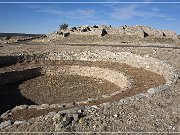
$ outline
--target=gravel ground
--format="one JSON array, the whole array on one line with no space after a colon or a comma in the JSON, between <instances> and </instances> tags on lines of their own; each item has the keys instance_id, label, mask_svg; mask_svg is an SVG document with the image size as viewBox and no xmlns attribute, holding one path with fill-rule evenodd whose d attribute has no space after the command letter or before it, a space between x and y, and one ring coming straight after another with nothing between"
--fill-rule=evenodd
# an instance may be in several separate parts
<instances>
[{"instance_id":1,"label":"gravel ground","mask_svg":"<svg viewBox=\"0 0 180 135\"><path fill-rule=\"evenodd\" d=\"M95 106L91 109L84 110L84 116L80 118L77 122L74 122L63 127L57 127L58 123L53 119L55 115L51 116L50 114L43 117L34 118L29 121L19 125L15 125L0 130L0 131L13 132L19 132L17 131L26 132L36 132L40 131L47 132L51 131L68 132L132 132L176 132L180 132L180 107L179 103L180 97L180 80L178 80L175 85L168 89L164 91L159 92L149 97L144 97L138 100L135 100L131 102L123 102L116 101L109 103L105 103L101 105ZM32 46L28 45L24 46L20 45L5 45L0 48L0 55L4 56L12 54L22 53L33 54L34 52L38 53L51 52L62 52L60 51L72 52L89 51L106 50L114 52L131 52L142 56L146 55L165 61L176 68L179 73L180 69L180 50L177 48L166 47L162 48L152 47L130 47L98 46L78 46L74 45L69 46L65 45L58 45L52 46L48 45L44 46ZM80 107L79 110L83 110Z\"/></svg>"}]
</instances>

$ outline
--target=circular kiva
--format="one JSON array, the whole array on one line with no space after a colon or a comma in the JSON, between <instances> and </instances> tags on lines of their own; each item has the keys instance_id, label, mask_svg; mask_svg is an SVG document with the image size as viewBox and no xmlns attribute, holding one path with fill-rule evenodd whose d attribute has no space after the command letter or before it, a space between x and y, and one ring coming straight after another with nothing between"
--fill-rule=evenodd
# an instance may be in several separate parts
<instances>
[{"instance_id":1,"label":"circular kiva","mask_svg":"<svg viewBox=\"0 0 180 135\"><path fill-rule=\"evenodd\" d=\"M57 103L61 103L80 102L81 100L85 101L89 98L98 99L106 96L112 96L125 91L131 87L131 84L128 79L128 76L125 75L125 73L121 73L120 71L102 67L98 67L97 63L90 63L96 67L90 66L92 67L81 65L81 61L74 62L70 61L63 62L63 61L54 62L46 61L44 64L48 62L49 66L41 69L42 76L26 81L20 84L19 88L22 94L27 98L33 101L38 104L48 103L49 104ZM73 64L71 66L65 64ZM84 62L85 65L89 63ZM38 96L40 93L41 97Z\"/></svg>"},{"instance_id":2,"label":"circular kiva","mask_svg":"<svg viewBox=\"0 0 180 135\"><path fill-rule=\"evenodd\" d=\"M57 75L61 74L66 75L75 75L91 77L106 80L118 86L123 89L123 88L130 87L130 82L128 80L127 76L124 75L119 71L114 70L105 68L94 67L82 66L75 65L71 66L63 66L54 68L54 66L52 67L48 67L44 72L45 74L50 75Z\"/></svg>"},{"instance_id":3,"label":"circular kiva","mask_svg":"<svg viewBox=\"0 0 180 135\"><path fill-rule=\"evenodd\" d=\"M125 63L134 67L141 68L148 70L163 76L166 80L166 84L169 85L173 84L174 81L176 81L177 75L177 73L174 68L170 65L166 63L155 58L149 57L148 55L142 56L134 54L130 52L113 52L102 50L103 51L99 51L93 52L89 51L78 53L68 53L64 52L58 53L50 53L47 58L47 59L52 60L73 60L92 61L107 61L112 62Z\"/></svg>"},{"instance_id":4,"label":"circular kiva","mask_svg":"<svg viewBox=\"0 0 180 135\"><path fill-rule=\"evenodd\" d=\"M37 104L60 104L76 102L78 104L87 103L92 100L98 103L108 102L116 100L120 100L126 97L132 98L139 94L144 96L148 96L156 91L163 90L175 83L177 79L177 73L173 67L166 63L157 59L149 57L148 55L144 56L140 56L129 52L120 52L98 51L95 52L87 51L78 53L74 52L70 53L62 52L52 53L40 55L25 55L13 56L18 58L11 62L15 64L4 67L0 68L0 78L1 80L0 85L3 90L1 92L2 96L7 93L6 90L7 84L9 85L17 83L17 88L23 96L23 99L26 98ZM18 101L18 98L13 100Z\"/></svg>"}]
</instances>

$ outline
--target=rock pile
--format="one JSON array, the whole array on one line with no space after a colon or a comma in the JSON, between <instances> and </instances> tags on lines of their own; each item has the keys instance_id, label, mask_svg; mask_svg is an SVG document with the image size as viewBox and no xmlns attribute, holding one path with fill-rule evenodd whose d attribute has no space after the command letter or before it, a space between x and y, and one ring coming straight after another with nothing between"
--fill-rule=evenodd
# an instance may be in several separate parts
<instances>
[{"instance_id":1,"label":"rock pile","mask_svg":"<svg viewBox=\"0 0 180 135\"><path fill-rule=\"evenodd\" d=\"M101 27L96 25L92 26L88 26L74 27L70 29L71 33L74 34L89 35L96 35L100 37L104 36L104 35L108 34L105 27Z\"/></svg>"},{"instance_id":2,"label":"rock pile","mask_svg":"<svg viewBox=\"0 0 180 135\"><path fill-rule=\"evenodd\" d=\"M2 37L4 38L0 39L0 43L5 43L9 44L14 43L18 43L18 42L31 40L40 38L41 37L43 38L44 36L45 35L42 36L12 36Z\"/></svg>"},{"instance_id":3,"label":"rock pile","mask_svg":"<svg viewBox=\"0 0 180 135\"><path fill-rule=\"evenodd\" d=\"M155 29L147 26L140 26L140 28L144 31L145 35L145 36L150 37L163 37L163 32L160 30Z\"/></svg>"},{"instance_id":4,"label":"rock pile","mask_svg":"<svg viewBox=\"0 0 180 135\"><path fill-rule=\"evenodd\" d=\"M143 33L145 33L143 29L141 27L137 26L127 26L125 27L124 28L124 34L127 35L131 36L135 36L139 38L144 38L145 36L145 34Z\"/></svg>"},{"instance_id":5,"label":"rock pile","mask_svg":"<svg viewBox=\"0 0 180 135\"><path fill-rule=\"evenodd\" d=\"M180 35L177 35L177 38L180 39Z\"/></svg>"},{"instance_id":6,"label":"rock pile","mask_svg":"<svg viewBox=\"0 0 180 135\"><path fill-rule=\"evenodd\" d=\"M99 37L102 37L106 35L107 34L111 35L126 36L134 37L142 39L145 38L149 37L150 38L166 38L177 39L177 36L175 32L174 31L166 30L160 30L156 29L146 26L122 26L118 27L104 26L93 25L95 26L84 26L68 28L66 30L62 31L58 31L51 34L49 36L50 39L55 39L63 37L66 37L70 35L70 34L83 35L95 35Z\"/></svg>"},{"instance_id":7,"label":"rock pile","mask_svg":"<svg viewBox=\"0 0 180 135\"><path fill-rule=\"evenodd\" d=\"M168 30L163 30L162 33L163 31L163 36L169 37L170 38L177 38L177 36L175 32Z\"/></svg>"}]
</instances>

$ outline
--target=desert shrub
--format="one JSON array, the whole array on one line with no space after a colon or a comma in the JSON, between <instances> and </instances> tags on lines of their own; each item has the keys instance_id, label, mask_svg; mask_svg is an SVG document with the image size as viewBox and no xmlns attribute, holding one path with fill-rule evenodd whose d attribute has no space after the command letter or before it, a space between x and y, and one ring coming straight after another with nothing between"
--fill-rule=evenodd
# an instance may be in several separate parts
<instances>
[{"instance_id":1,"label":"desert shrub","mask_svg":"<svg viewBox=\"0 0 180 135\"><path fill-rule=\"evenodd\" d=\"M59 25L59 30L61 31L62 30L66 30L68 28L68 24L64 23L61 23L63 24Z\"/></svg>"}]
</instances>

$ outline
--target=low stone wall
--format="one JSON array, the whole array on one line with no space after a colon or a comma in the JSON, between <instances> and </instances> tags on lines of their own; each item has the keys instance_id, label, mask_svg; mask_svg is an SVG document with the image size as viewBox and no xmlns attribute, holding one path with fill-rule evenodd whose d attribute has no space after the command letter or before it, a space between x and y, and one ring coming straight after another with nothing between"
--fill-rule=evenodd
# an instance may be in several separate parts
<instances>
[{"instance_id":1,"label":"low stone wall","mask_svg":"<svg viewBox=\"0 0 180 135\"><path fill-rule=\"evenodd\" d=\"M128 88L130 88L131 84L128 80L127 76L123 75L121 72L110 69L101 68L95 67L81 66L77 66L77 65L75 66L68 66L56 67L56 68L48 66L48 67L44 72L45 74L52 75L64 74L65 75L75 75L86 76L96 78L104 79L110 82L115 84L121 88L123 89Z\"/></svg>"},{"instance_id":2,"label":"low stone wall","mask_svg":"<svg viewBox=\"0 0 180 135\"><path fill-rule=\"evenodd\" d=\"M101 50L103 51L96 51L94 52L88 51L77 53L73 52L69 53L64 52L44 54L42 55L27 56L25 55L15 56L16 59L9 59L8 61L13 63L18 61L18 59L21 63L23 58L24 61L32 61L50 60L54 61L55 60L70 60L93 61L107 61L112 62L125 63L134 67L141 68L151 71L163 76L166 80L166 84L153 88L151 88L144 93L139 93L130 97L125 98L118 101L118 104L122 104L132 102L139 99L143 97L148 97L155 93L160 91L165 90L173 85L178 79L178 75L175 69L170 65L163 61L161 61L155 58L149 57L148 55L142 56L137 55L129 52L113 52L107 51ZM23 78L30 79L28 78L34 77L40 73L53 74L63 74L61 73L70 74L75 74L85 76L90 76L97 77L109 80L117 85L122 88L126 87L126 86L130 85L128 78L121 73L117 71L106 69L94 67L87 67L71 66L57 67L56 70L52 66L47 65L42 69L30 69L28 70L3 73L0 74L0 81L1 79L0 85L11 83L6 81L12 79L12 82L17 81ZM33 105L29 106L25 105L17 106L13 109L2 114L1 117L6 117L12 114L12 112L17 110L29 108L27 109L35 109L39 110L40 109L57 108L64 109L64 104L54 104L50 105L46 104L41 105ZM67 107L72 108L75 106L71 103L65 105ZM89 98L87 101L77 102L77 104L81 104L89 101ZM92 99L97 101L98 99ZM2 125L8 121L5 121ZM0 128L4 128L4 126L0 127ZM99 105L103 106L104 104ZM5 80L5 76L7 79ZM21 59L17 58L20 57Z\"/></svg>"},{"instance_id":3,"label":"low stone wall","mask_svg":"<svg viewBox=\"0 0 180 135\"><path fill-rule=\"evenodd\" d=\"M97 52L85 51L87 52L73 53L75 52L70 53L64 52L54 53L44 54L26 55L20 54L22 55L10 56L1 56L2 58L1 65L2 67L8 65L14 64L19 62L34 61L54 60L72 60L91 61L108 61L112 62L125 63L134 67L141 68L151 71L164 76L167 82L167 84L171 84L173 81L175 77L177 77L175 69L171 66L164 62L154 58L150 57L147 55L143 57L129 52L117 52L115 53L107 51L95 51Z\"/></svg>"},{"instance_id":4,"label":"low stone wall","mask_svg":"<svg viewBox=\"0 0 180 135\"><path fill-rule=\"evenodd\" d=\"M34 68L32 69L28 69L21 71L14 71L2 73L0 74L0 78L1 82L0 80L0 85L9 85L7 84L15 83L27 80L33 78L37 77L43 74L41 74L41 69L39 68Z\"/></svg>"},{"instance_id":5,"label":"low stone wall","mask_svg":"<svg viewBox=\"0 0 180 135\"><path fill-rule=\"evenodd\" d=\"M162 30L163 33L165 37L176 39L177 39L177 36L175 32L174 31L166 30Z\"/></svg>"},{"instance_id":6,"label":"low stone wall","mask_svg":"<svg viewBox=\"0 0 180 135\"><path fill-rule=\"evenodd\" d=\"M160 30L156 29L146 26L128 26L124 25L126 26L117 27L103 26L99 26L95 27L89 26L73 27L73 28L67 30L69 34L84 35L95 35L99 37L101 37L105 35L103 34L102 36L103 31L106 31L106 34L115 35L132 36L142 39L146 37L153 38L168 38L177 39L177 36L175 32L174 31L166 30ZM55 40L59 38L60 38L64 37L58 33L60 32L56 32L49 35L49 39Z\"/></svg>"},{"instance_id":7,"label":"low stone wall","mask_svg":"<svg viewBox=\"0 0 180 135\"><path fill-rule=\"evenodd\" d=\"M130 26L132 27L125 27L125 35L134 36L140 38L144 38L145 36L143 29L140 27L134 26Z\"/></svg>"},{"instance_id":8,"label":"low stone wall","mask_svg":"<svg viewBox=\"0 0 180 135\"><path fill-rule=\"evenodd\" d=\"M117 52L115 53L107 51L101 51L97 52L85 51L87 52L82 52L78 54L72 52L71 54L65 52L57 53L50 53L47 59L52 60L73 60L98 61L108 61L112 62L125 63L134 67L141 68L145 68L145 69L156 73L161 75L165 78L167 82L166 84L169 85L173 84L174 81L177 76L175 69L171 66L166 63L155 58L152 58L147 55L143 57L140 56L129 52Z\"/></svg>"},{"instance_id":9,"label":"low stone wall","mask_svg":"<svg viewBox=\"0 0 180 135\"><path fill-rule=\"evenodd\" d=\"M144 93L140 93L131 97L124 99L119 100L123 102L126 100L130 100L130 101L141 98L145 96L147 96L147 97L156 92L164 90L170 87L175 83L178 78L178 75L175 69L170 65L165 62L159 60L155 58L149 57L148 55L142 56L137 55L129 52L112 52L103 50L101 51L96 51L94 52L88 51L77 53L73 52L69 53L65 52L53 53L37 55L20 55L21 59L20 60L22 63L22 56L24 61L34 61L50 60L52 61L57 60L55 61L62 60L79 60L83 62L84 61L104 61L121 63L125 63L133 67L142 68L147 70L148 71L154 72L158 74L163 76L166 80L166 84L159 86L155 88L151 88ZM53 65L45 65L43 68L39 69L30 69L22 71L18 71L7 73L9 72L1 72L0 77L1 81L0 85L7 84L16 81L21 81L22 78L29 79L36 76L36 75L45 74L64 74L62 73L68 74L85 76L89 76L93 77L102 78L110 81L122 88L130 87L130 84L128 78L122 73L113 70L94 67L88 67L84 66L84 67L75 66L56 67L58 68L51 66ZM86 101L79 102L79 104L86 102L88 102L88 100ZM74 106L71 104L69 104L69 108L70 107ZM19 59L15 59L16 63ZM96 99L92 99L94 100L98 100L98 98ZM11 80L12 81L7 81L7 80ZM16 56L14 57L18 57L20 56ZM7 78L6 80L3 78ZM113 94L109 95L112 96Z\"/></svg>"},{"instance_id":10,"label":"low stone wall","mask_svg":"<svg viewBox=\"0 0 180 135\"><path fill-rule=\"evenodd\" d=\"M157 37L162 38L163 36L163 32L160 30L155 29L150 27L145 26L141 26L142 30L148 35L145 36L152 37Z\"/></svg>"}]
</instances>

